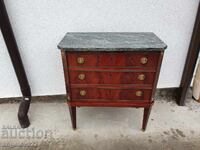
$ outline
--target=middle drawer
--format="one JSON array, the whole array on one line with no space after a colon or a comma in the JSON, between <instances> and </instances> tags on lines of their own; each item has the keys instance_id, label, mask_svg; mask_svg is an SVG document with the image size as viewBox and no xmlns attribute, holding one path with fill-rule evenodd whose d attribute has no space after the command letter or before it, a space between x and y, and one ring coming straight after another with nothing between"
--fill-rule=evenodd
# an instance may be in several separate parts
<instances>
[{"instance_id":1,"label":"middle drawer","mask_svg":"<svg viewBox=\"0 0 200 150\"><path fill-rule=\"evenodd\" d=\"M70 79L70 83L73 84L133 84L152 85L154 81L155 73L156 72L139 72L135 71L133 72L119 71L120 70L116 71L74 71L70 70L69 73Z\"/></svg>"}]
</instances>

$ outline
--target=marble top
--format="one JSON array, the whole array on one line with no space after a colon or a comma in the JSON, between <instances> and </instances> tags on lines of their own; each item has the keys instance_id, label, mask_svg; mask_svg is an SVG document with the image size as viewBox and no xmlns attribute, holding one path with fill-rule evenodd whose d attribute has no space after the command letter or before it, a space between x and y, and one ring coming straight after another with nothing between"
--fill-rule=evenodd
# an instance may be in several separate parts
<instances>
[{"instance_id":1,"label":"marble top","mask_svg":"<svg viewBox=\"0 0 200 150\"><path fill-rule=\"evenodd\" d=\"M131 32L86 32L71 32L66 34L59 44L57 48L68 51L138 51L143 50L158 51L162 51L167 48L167 45L154 34L155 33L149 32L135 32L137 33Z\"/></svg>"}]
</instances>

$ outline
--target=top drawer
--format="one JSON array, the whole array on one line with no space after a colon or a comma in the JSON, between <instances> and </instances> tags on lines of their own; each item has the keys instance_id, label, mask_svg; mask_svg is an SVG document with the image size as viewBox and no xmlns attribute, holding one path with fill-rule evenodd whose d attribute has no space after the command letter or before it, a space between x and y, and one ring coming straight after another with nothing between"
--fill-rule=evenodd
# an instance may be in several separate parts
<instances>
[{"instance_id":1,"label":"top drawer","mask_svg":"<svg viewBox=\"0 0 200 150\"><path fill-rule=\"evenodd\" d=\"M159 56L159 52L67 52L67 56L68 64L69 67L123 67L128 68L143 67L147 67L156 68L158 62Z\"/></svg>"}]
</instances>

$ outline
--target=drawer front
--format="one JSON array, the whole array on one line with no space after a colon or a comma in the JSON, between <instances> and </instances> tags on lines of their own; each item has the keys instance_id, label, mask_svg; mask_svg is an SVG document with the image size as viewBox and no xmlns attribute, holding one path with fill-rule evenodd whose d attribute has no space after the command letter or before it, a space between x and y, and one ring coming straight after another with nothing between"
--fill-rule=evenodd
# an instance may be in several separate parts
<instances>
[{"instance_id":1,"label":"drawer front","mask_svg":"<svg viewBox=\"0 0 200 150\"><path fill-rule=\"evenodd\" d=\"M159 52L67 52L67 58L69 67L124 67L128 68L133 67L149 67L156 68L158 61L159 56Z\"/></svg>"},{"instance_id":2,"label":"drawer front","mask_svg":"<svg viewBox=\"0 0 200 150\"><path fill-rule=\"evenodd\" d=\"M152 85L154 81L155 73L156 72L118 72L120 71L115 72L105 71L106 72L96 71L71 71L69 72L70 78L70 83L73 84L139 84Z\"/></svg>"},{"instance_id":3,"label":"drawer front","mask_svg":"<svg viewBox=\"0 0 200 150\"><path fill-rule=\"evenodd\" d=\"M116 89L92 88L71 88L71 95L72 101L75 100L93 100L91 99L98 100L133 100L138 101L136 100L143 101L149 101L151 96L151 90L149 89Z\"/></svg>"}]
</instances>

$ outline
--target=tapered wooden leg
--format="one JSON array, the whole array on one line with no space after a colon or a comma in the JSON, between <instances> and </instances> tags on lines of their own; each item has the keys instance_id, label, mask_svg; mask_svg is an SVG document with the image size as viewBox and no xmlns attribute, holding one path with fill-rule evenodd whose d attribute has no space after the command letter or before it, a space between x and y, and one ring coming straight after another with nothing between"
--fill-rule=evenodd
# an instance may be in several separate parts
<instances>
[{"instance_id":1,"label":"tapered wooden leg","mask_svg":"<svg viewBox=\"0 0 200 150\"><path fill-rule=\"evenodd\" d=\"M71 119L72 127L75 131L76 128L76 107L72 106L69 106L70 115Z\"/></svg>"},{"instance_id":2,"label":"tapered wooden leg","mask_svg":"<svg viewBox=\"0 0 200 150\"><path fill-rule=\"evenodd\" d=\"M147 125L150 114L152 106L149 107L145 108L144 109L143 119L142 130L145 131L147 126Z\"/></svg>"}]
</instances>

